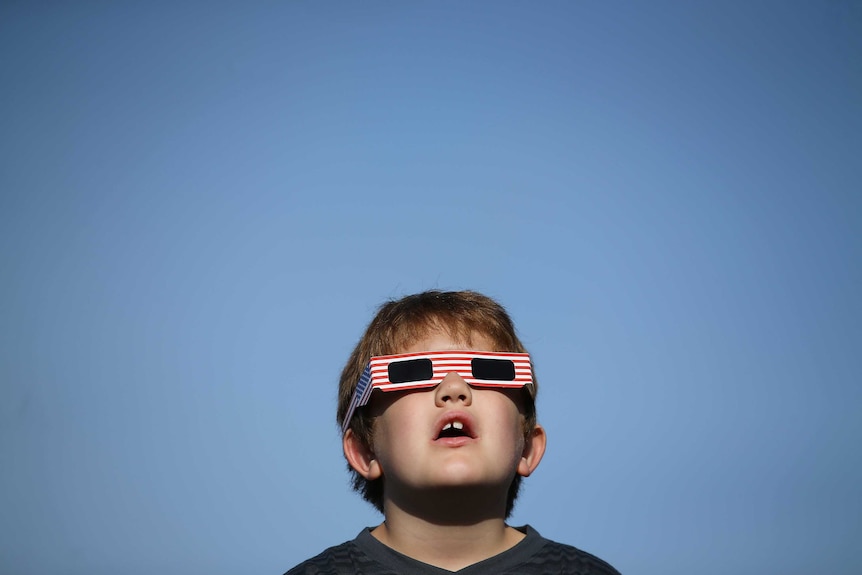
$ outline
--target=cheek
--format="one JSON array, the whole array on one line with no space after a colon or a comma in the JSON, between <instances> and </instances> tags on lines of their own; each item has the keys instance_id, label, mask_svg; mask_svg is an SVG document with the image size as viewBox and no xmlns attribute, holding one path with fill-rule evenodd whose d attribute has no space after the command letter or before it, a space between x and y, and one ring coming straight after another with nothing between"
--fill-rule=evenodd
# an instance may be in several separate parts
<instances>
[{"instance_id":1,"label":"cheek","mask_svg":"<svg viewBox=\"0 0 862 575\"><path fill-rule=\"evenodd\" d=\"M526 419L521 408L514 399L515 396L507 390L502 393L498 391L490 391L491 395L487 397L489 408L494 414L494 418L503 429L507 429L511 435L511 439L522 449L524 444L524 436L526 423Z\"/></svg>"},{"instance_id":2,"label":"cheek","mask_svg":"<svg viewBox=\"0 0 862 575\"><path fill-rule=\"evenodd\" d=\"M408 443L423 436L420 416L421 411L415 407L415 397L400 397L397 402L392 402L381 409L374 425L374 441L378 455L384 455L379 452L397 453L409 449Z\"/></svg>"}]
</instances>

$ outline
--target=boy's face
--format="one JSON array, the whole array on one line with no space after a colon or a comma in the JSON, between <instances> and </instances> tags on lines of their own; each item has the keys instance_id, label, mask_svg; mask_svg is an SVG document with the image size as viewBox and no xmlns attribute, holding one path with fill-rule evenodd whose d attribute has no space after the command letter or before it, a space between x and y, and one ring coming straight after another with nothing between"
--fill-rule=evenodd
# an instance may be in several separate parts
<instances>
[{"instance_id":1,"label":"boy's face","mask_svg":"<svg viewBox=\"0 0 862 575\"><path fill-rule=\"evenodd\" d=\"M376 417L374 428L373 455L385 480L385 498L404 495L427 489L463 486L479 486L498 487L505 492L517 472L528 476L539 462L525 459L524 417L522 413L523 389L471 388L457 373L451 372L434 388L404 392L375 392L368 407ZM396 353L449 350L497 351L491 341L481 334L472 333L470 346L444 332L436 330Z\"/></svg>"}]
</instances>

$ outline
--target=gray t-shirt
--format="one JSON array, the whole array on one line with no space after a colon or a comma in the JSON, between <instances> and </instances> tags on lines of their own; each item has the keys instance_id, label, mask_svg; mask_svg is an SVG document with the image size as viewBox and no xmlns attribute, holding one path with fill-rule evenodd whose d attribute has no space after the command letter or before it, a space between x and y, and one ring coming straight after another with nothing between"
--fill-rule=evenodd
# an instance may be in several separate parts
<instances>
[{"instance_id":1,"label":"gray t-shirt","mask_svg":"<svg viewBox=\"0 0 862 575\"><path fill-rule=\"evenodd\" d=\"M558 543L544 538L529 525L517 529L526 535L518 544L499 554L459 570L459 575L620 575L618 571L597 557L571 546ZM389 548L371 535L370 528L365 528L355 539L330 548L289 570L285 575L441 575L453 572L418 561Z\"/></svg>"}]
</instances>

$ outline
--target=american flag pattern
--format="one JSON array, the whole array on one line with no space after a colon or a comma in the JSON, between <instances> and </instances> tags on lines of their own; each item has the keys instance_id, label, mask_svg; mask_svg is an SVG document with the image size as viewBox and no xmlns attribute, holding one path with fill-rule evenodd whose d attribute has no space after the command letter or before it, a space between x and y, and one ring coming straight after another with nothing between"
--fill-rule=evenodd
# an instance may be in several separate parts
<instances>
[{"instance_id":1,"label":"american flag pattern","mask_svg":"<svg viewBox=\"0 0 862 575\"><path fill-rule=\"evenodd\" d=\"M529 353L458 351L444 350L372 357L361 376L343 422L342 431L346 431L356 409L367 404L374 389L385 391L400 391L433 387L437 385L451 372L456 372L469 385L479 387L519 388L533 383ZM433 375L431 379L398 383L389 382L389 366L392 362L417 359L430 359L433 367ZM477 379L473 376L471 363L474 358L511 360L515 370L515 380L499 380Z\"/></svg>"},{"instance_id":2,"label":"american flag pattern","mask_svg":"<svg viewBox=\"0 0 862 575\"><path fill-rule=\"evenodd\" d=\"M357 407L363 406L367 404L374 387L370 386L371 378L371 364L369 363L363 371L361 375L342 424L342 432L346 431L348 427L353 414Z\"/></svg>"}]
</instances>

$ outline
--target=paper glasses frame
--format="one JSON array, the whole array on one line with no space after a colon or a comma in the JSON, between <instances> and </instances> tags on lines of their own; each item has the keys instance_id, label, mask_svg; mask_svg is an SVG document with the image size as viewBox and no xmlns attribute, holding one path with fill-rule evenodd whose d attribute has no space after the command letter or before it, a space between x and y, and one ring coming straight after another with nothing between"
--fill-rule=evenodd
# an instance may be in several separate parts
<instances>
[{"instance_id":1,"label":"paper glasses frame","mask_svg":"<svg viewBox=\"0 0 862 575\"><path fill-rule=\"evenodd\" d=\"M367 404L375 388L385 392L436 387L450 372L455 372L468 384L475 387L518 388L533 384L532 371L529 354L509 352L487 352L451 350L378 356L372 357L362 374L353 395L342 424L342 432L347 430L355 410ZM392 382L389 376L401 366L411 367L418 366L420 373L424 368L426 377L418 379L407 376ZM482 377L476 377L473 369L474 365L486 372ZM429 366L424 362L416 362L413 360L429 360L433 374L428 374Z\"/></svg>"}]
</instances>

